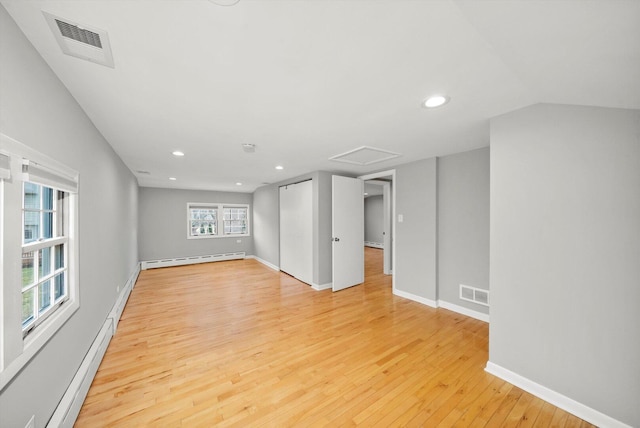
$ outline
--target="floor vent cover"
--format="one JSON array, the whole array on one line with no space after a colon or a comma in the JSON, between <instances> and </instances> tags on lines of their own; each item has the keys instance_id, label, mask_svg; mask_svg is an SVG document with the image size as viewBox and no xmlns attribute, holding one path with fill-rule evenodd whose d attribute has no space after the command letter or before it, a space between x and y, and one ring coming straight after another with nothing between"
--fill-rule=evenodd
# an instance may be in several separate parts
<instances>
[{"instance_id":1,"label":"floor vent cover","mask_svg":"<svg viewBox=\"0 0 640 428\"><path fill-rule=\"evenodd\" d=\"M459 293L460 291L459 299L472 302L482 305L489 306L489 291L482 289L461 284L459 286L460 288Z\"/></svg>"}]
</instances>

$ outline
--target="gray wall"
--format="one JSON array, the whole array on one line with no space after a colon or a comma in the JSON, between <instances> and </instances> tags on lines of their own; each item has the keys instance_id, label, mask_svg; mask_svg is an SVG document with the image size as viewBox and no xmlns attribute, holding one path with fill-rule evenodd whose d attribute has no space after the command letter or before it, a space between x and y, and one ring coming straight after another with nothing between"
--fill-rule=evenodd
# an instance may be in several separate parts
<instances>
[{"instance_id":1,"label":"gray wall","mask_svg":"<svg viewBox=\"0 0 640 428\"><path fill-rule=\"evenodd\" d=\"M116 286L124 286L137 265L137 214L138 190L135 178L116 155L70 94L19 30L4 8L0 6L0 126L1 132L78 171L80 175L79 214L79 286L80 308L0 394L0 413L3 427L23 427L34 413L37 427L43 427L50 418L117 298Z\"/></svg>"},{"instance_id":2,"label":"gray wall","mask_svg":"<svg viewBox=\"0 0 640 428\"><path fill-rule=\"evenodd\" d=\"M542 104L529 107L491 120L491 288L490 361L631 426L640 426L640 309L640 111Z\"/></svg>"},{"instance_id":3,"label":"gray wall","mask_svg":"<svg viewBox=\"0 0 640 428\"><path fill-rule=\"evenodd\" d=\"M260 258L279 267L279 195L278 190L279 186L293 183L308 179L313 179L313 210L314 214L313 223L313 258L314 262L313 275L313 282L318 285L330 283L332 278L331 208L331 174L323 171L317 171L287 180L261 187L254 192L254 217L259 220L254 237L255 255Z\"/></svg>"},{"instance_id":4,"label":"gray wall","mask_svg":"<svg viewBox=\"0 0 640 428\"><path fill-rule=\"evenodd\" d=\"M254 228L253 232L254 248L254 254L263 260L275 266L279 266L279 193L278 186L274 185L268 185L257 188L253 195L253 220Z\"/></svg>"},{"instance_id":5,"label":"gray wall","mask_svg":"<svg viewBox=\"0 0 640 428\"><path fill-rule=\"evenodd\" d=\"M394 219L396 227L396 263L394 271L396 289L433 302L437 300L437 162L436 158L432 158L397 166L396 171L396 218ZM401 224L398 220L398 215L403 215L404 220Z\"/></svg>"},{"instance_id":6,"label":"gray wall","mask_svg":"<svg viewBox=\"0 0 640 428\"><path fill-rule=\"evenodd\" d=\"M365 241L373 242L382 244L383 242L383 197L382 195L378 195L374 196L371 196L364 198L364 214L365 230L364 237Z\"/></svg>"},{"instance_id":7,"label":"gray wall","mask_svg":"<svg viewBox=\"0 0 640 428\"><path fill-rule=\"evenodd\" d=\"M489 307L459 299L459 283L488 290L489 282L489 147L458 154L438 158L438 299L484 313L489 313Z\"/></svg>"},{"instance_id":8,"label":"gray wall","mask_svg":"<svg viewBox=\"0 0 640 428\"><path fill-rule=\"evenodd\" d=\"M139 256L142 261L170 258L244 251L248 255L253 254L253 220L250 218L250 236L201 239L187 239L187 202L206 203L253 204L253 194L241 193L151 188L140 188L139 215Z\"/></svg>"}]
</instances>

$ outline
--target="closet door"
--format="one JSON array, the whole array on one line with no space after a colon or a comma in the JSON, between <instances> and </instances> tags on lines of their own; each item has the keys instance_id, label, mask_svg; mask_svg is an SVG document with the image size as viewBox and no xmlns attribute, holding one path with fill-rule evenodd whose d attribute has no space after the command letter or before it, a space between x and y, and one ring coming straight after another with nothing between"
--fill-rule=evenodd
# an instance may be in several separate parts
<instances>
[{"instance_id":1,"label":"closet door","mask_svg":"<svg viewBox=\"0 0 640 428\"><path fill-rule=\"evenodd\" d=\"M313 274L313 217L312 180L286 186L280 187L280 269L285 272L308 284L312 284Z\"/></svg>"}]
</instances>

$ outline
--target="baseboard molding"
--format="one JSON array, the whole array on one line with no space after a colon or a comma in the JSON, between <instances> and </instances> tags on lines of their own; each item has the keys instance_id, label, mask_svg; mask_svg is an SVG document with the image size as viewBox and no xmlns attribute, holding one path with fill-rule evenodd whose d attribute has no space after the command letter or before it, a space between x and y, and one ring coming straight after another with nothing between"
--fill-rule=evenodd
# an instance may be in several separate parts
<instances>
[{"instance_id":1,"label":"baseboard molding","mask_svg":"<svg viewBox=\"0 0 640 428\"><path fill-rule=\"evenodd\" d=\"M250 255L245 257L246 258L250 259L254 259L259 262L272 269L278 271L280 270L279 267L261 258L254 255Z\"/></svg>"},{"instance_id":2,"label":"baseboard molding","mask_svg":"<svg viewBox=\"0 0 640 428\"><path fill-rule=\"evenodd\" d=\"M73 427L92 382L112 338L115 333L118 323L131 292L134 287L141 270L141 263L138 263L126 283L120 287L120 293L116 302L106 318L102 327L84 358L80 366L48 423L46 428Z\"/></svg>"},{"instance_id":3,"label":"baseboard molding","mask_svg":"<svg viewBox=\"0 0 640 428\"><path fill-rule=\"evenodd\" d=\"M221 261L243 259L245 258L245 252L233 252L231 253L226 253L209 255L185 257L173 258L145 261L141 262L142 270L165 267L169 267L203 263Z\"/></svg>"},{"instance_id":4,"label":"baseboard molding","mask_svg":"<svg viewBox=\"0 0 640 428\"><path fill-rule=\"evenodd\" d=\"M440 307L463 315L468 316L475 319L489 323L490 321L490 315L461 306L448 302L442 300L438 300L437 303L438 307Z\"/></svg>"},{"instance_id":5,"label":"baseboard molding","mask_svg":"<svg viewBox=\"0 0 640 428\"><path fill-rule=\"evenodd\" d=\"M117 330L117 326L118 324L127 302L130 294L134 287L140 272L141 272L141 263L138 263L134 271L126 283L121 289L120 293L117 300L109 314L107 319L111 319L113 326L113 335Z\"/></svg>"},{"instance_id":6,"label":"baseboard molding","mask_svg":"<svg viewBox=\"0 0 640 428\"><path fill-rule=\"evenodd\" d=\"M423 297L415 295L414 294L399 290L397 288L393 290L393 294L411 300L424 304L433 308L437 308L437 302L433 300L427 299Z\"/></svg>"},{"instance_id":7,"label":"baseboard molding","mask_svg":"<svg viewBox=\"0 0 640 428\"><path fill-rule=\"evenodd\" d=\"M69 427L73 427L88 391L112 337L113 333L111 320L107 318L101 329L90 348L53 415L47 424L47 428Z\"/></svg>"},{"instance_id":8,"label":"baseboard molding","mask_svg":"<svg viewBox=\"0 0 640 428\"><path fill-rule=\"evenodd\" d=\"M506 381L534 395L539 398L580 418L596 426L612 428L632 428L626 424L578 402L513 372L498 365L488 361L485 371Z\"/></svg>"},{"instance_id":9,"label":"baseboard molding","mask_svg":"<svg viewBox=\"0 0 640 428\"><path fill-rule=\"evenodd\" d=\"M368 247L383 249L384 249L384 244L370 241L364 241L364 245Z\"/></svg>"},{"instance_id":10,"label":"baseboard molding","mask_svg":"<svg viewBox=\"0 0 640 428\"><path fill-rule=\"evenodd\" d=\"M314 290L319 291L320 291L333 288L332 287L332 282L328 283L322 284L318 284L312 283L311 286Z\"/></svg>"}]
</instances>

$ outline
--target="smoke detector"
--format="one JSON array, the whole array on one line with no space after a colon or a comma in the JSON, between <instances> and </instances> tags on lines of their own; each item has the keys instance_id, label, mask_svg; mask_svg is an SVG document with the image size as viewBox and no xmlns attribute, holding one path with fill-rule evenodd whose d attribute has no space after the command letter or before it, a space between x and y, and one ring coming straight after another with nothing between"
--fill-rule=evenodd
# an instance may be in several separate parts
<instances>
[{"instance_id":1,"label":"smoke detector","mask_svg":"<svg viewBox=\"0 0 640 428\"><path fill-rule=\"evenodd\" d=\"M43 12L46 20L56 40L65 54L110 67L114 69L114 63L109 40L108 35L106 31L75 22Z\"/></svg>"}]
</instances>

